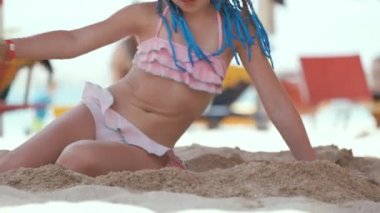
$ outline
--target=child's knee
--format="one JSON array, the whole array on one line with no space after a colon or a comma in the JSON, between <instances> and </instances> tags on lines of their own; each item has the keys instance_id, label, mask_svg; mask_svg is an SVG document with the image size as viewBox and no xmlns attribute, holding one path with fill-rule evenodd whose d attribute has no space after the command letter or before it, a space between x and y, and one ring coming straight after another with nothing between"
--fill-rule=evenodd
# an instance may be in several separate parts
<instances>
[{"instance_id":1,"label":"child's knee","mask_svg":"<svg viewBox=\"0 0 380 213\"><path fill-rule=\"evenodd\" d=\"M96 165L96 161L95 156L93 156L88 148L84 143L84 141L80 141L71 144L66 147L62 152L58 158L56 162L56 164L60 165L68 169L78 172L86 174L93 170Z\"/></svg>"}]
</instances>

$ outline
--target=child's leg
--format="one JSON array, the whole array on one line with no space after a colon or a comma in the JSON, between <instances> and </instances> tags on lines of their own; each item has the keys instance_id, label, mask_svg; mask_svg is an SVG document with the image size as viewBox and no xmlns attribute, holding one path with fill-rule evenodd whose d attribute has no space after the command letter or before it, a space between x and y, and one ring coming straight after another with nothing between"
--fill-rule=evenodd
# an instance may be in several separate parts
<instances>
[{"instance_id":1,"label":"child's leg","mask_svg":"<svg viewBox=\"0 0 380 213\"><path fill-rule=\"evenodd\" d=\"M65 148L59 157L56 163L61 165L66 168L91 176L95 176L107 174L111 171L122 171L124 170L133 171L145 169L158 169L164 167L168 161L168 157L165 155L161 157L155 155L149 154L144 150L136 147L118 142L87 140L83 140L71 144Z\"/></svg>"},{"instance_id":2,"label":"child's leg","mask_svg":"<svg viewBox=\"0 0 380 213\"><path fill-rule=\"evenodd\" d=\"M4 154L0 159L0 171L5 171L21 167L37 167L51 163L55 163L64 148L71 143L79 140L88 139L95 139L95 124L92 115L89 110L85 105L81 104L55 120L45 128L16 149Z\"/></svg>"}]
</instances>

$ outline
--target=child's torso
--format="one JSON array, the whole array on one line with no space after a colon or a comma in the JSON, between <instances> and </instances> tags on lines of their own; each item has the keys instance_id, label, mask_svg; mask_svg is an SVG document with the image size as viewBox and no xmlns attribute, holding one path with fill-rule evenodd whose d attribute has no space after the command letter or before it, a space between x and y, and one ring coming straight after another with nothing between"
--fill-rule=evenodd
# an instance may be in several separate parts
<instances>
[{"instance_id":1,"label":"child's torso","mask_svg":"<svg viewBox=\"0 0 380 213\"><path fill-rule=\"evenodd\" d=\"M112 108L126 118L144 133L157 142L168 147L172 147L182 134L192 123L196 119L201 115L213 97L212 94L207 93L191 89L184 84L176 82L172 80L149 74L140 70L133 68L128 74L110 89L114 97L114 103L111 108Z\"/></svg>"},{"instance_id":2,"label":"child's torso","mask_svg":"<svg viewBox=\"0 0 380 213\"><path fill-rule=\"evenodd\" d=\"M157 25L155 35L152 37L145 39L139 43L136 54L133 61L134 66L141 70L151 74L172 80L186 85L192 89L202 91L213 94L221 93L222 89L221 87L226 71L226 65L225 60L222 55L214 55L212 54L221 48L223 37L221 19L219 13L215 13L216 15L215 21L217 21L217 37L209 36L210 43L217 43L217 46L214 52L201 50L208 56L209 61L197 59L198 58L193 51L189 56L189 50L187 46L181 43L174 41L170 42L166 39L168 35L163 19L160 19ZM177 33L172 32L172 37L175 37ZM166 17L167 8L164 13ZM209 33L209 35L214 35L216 34ZM173 60L175 56L177 60Z\"/></svg>"},{"instance_id":3,"label":"child's torso","mask_svg":"<svg viewBox=\"0 0 380 213\"><path fill-rule=\"evenodd\" d=\"M176 67L173 60L169 42L165 39L166 35L161 37L160 32L166 31L159 20L154 37L147 37L140 43L133 67L128 74L115 85L110 88L115 98L112 108L117 111L147 135L159 143L169 147L173 146L178 139L191 124L196 119L201 115L215 94L221 92L221 86L226 69L226 61L229 62L233 55L228 50L216 57L210 55L211 64L205 61L196 61L193 68L188 62L187 49L188 48L176 41L174 43L176 52L185 62L181 61L186 64L189 72L183 72ZM221 39L221 33L220 18L218 15L218 30L218 34L210 34L220 36L215 36L218 44L215 50L220 47ZM159 59L161 64L156 64Z\"/></svg>"}]
</instances>

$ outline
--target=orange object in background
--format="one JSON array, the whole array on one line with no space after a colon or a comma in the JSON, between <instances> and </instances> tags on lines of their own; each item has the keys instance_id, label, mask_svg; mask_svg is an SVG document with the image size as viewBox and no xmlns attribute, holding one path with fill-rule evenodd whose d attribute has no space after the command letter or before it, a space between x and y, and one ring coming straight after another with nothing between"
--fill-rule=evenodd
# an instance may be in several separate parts
<instances>
[{"instance_id":1,"label":"orange object in background","mask_svg":"<svg viewBox=\"0 0 380 213\"><path fill-rule=\"evenodd\" d=\"M34 65L38 63L42 64L48 72L49 77L48 80L50 81L52 78L53 70L51 65L48 60L39 61L16 59L6 63L0 63L0 114L5 112L19 109L32 108L39 107L37 106L28 104L28 98L29 94L32 75L31 75ZM19 70L25 67L29 69L26 83L25 88L24 103L16 105L9 105L5 103L9 90Z\"/></svg>"},{"instance_id":2,"label":"orange object in background","mask_svg":"<svg viewBox=\"0 0 380 213\"><path fill-rule=\"evenodd\" d=\"M305 57L301 58L302 71L303 71L305 83L307 87L308 101L311 104L318 107L323 103L328 102L334 99L345 99L355 103L359 103L367 107L377 121L377 125L380 126L380 118L378 106L376 107L367 83L360 58L357 54L352 56L317 57ZM346 122L350 114L350 110L349 108L343 112Z\"/></svg>"},{"instance_id":3,"label":"orange object in background","mask_svg":"<svg viewBox=\"0 0 380 213\"><path fill-rule=\"evenodd\" d=\"M12 82L16 76L17 73L21 68L26 67L31 67L36 62L29 60L12 60L6 64L2 63L1 65L2 71L1 69L0 80L0 91L4 91Z\"/></svg>"},{"instance_id":4,"label":"orange object in background","mask_svg":"<svg viewBox=\"0 0 380 213\"><path fill-rule=\"evenodd\" d=\"M58 106L52 106L53 113L55 117L55 118L59 117L66 112L73 108L73 106L67 106L62 105Z\"/></svg>"},{"instance_id":5,"label":"orange object in background","mask_svg":"<svg viewBox=\"0 0 380 213\"><path fill-rule=\"evenodd\" d=\"M357 54L353 56L320 57L305 57L301 58L302 69L307 87L309 100L312 104L316 104L333 99L342 98L348 99L354 101L373 101L365 77L360 58Z\"/></svg>"}]
</instances>

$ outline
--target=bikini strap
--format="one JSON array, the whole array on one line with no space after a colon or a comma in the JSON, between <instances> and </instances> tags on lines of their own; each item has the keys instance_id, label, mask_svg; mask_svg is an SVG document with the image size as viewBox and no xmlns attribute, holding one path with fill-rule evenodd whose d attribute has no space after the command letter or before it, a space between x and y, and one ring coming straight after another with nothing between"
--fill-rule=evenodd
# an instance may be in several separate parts
<instances>
[{"instance_id":1,"label":"bikini strap","mask_svg":"<svg viewBox=\"0 0 380 213\"><path fill-rule=\"evenodd\" d=\"M223 38L223 31L222 20L221 16L219 12L217 12L218 31L218 49L222 48ZM161 16L160 19L157 25L155 36L157 38L160 31L163 24L163 19ZM168 13L169 7L165 7L164 11L163 12L163 16L164 16Z\"/></svg>"},{"instance_id":2,"label":"bikini strap","mask_svg":"<svg viewBox=\"0 0 380 213\"><path fill-rule=\"evenodd\" d=\"M163 24L163 17L160 17L160 19L157 25L155 36L156 37L158 37L158 35L160 31ZM166 16L167 13L169 9L169 7L165 7L164 11L163 12L162 16Z\"/></svg>"}]
</instances>

